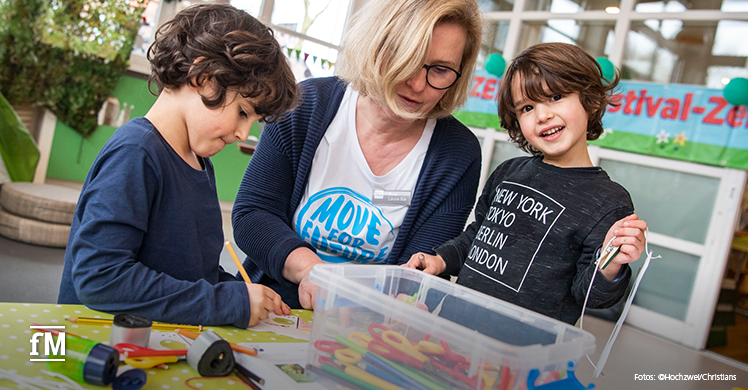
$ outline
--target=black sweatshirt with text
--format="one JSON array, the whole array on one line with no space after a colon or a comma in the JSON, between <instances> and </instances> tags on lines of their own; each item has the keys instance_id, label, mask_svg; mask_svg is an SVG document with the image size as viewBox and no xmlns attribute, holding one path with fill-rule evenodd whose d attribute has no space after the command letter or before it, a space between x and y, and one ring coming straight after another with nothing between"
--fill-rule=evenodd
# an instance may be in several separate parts
<instances>
[{"instance_id":1,"label":"black sweatshirt with text","mask_svg":"<svg viewBox=\"0 0 748 390\"><path fill-rule=\"evenodd\" d=\"M519 157L505 161L491 174L475 207L475 219L461 235L434 249L447 263L446 273L453 275L459 271L457 283L573 325L578 320L595 267L594 262L608 230L618 220L633 213L633 204L627 191L614 181L600 167L580 168L562 168L544 163L541 157ZM631 276L631 269L627 264L613 281L609 281L598 272L587 304L591 308L607 308L618 302L625 293Z\"/></svg>"}]
</instances>

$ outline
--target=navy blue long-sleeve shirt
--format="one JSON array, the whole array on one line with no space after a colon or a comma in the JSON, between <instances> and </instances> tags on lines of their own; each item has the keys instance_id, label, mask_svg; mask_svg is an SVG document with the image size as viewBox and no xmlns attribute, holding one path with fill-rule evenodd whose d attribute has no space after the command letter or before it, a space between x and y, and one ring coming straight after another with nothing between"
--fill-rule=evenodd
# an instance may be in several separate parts
<instances>
[{"instance_id":1,"label":"navy blue long-sleeve shirt","mask_svg":"<svg viewBox=\"0 0 748 390\"><path fill-rule=\"evenodd\" d=\"M213 166L208 158L199 158L204 170L194 170L171 147L152 124L146 118L135 118L118 129L102 149L93 164L84 183L75 213L67 246L58 303L83 304L93 309L113 313L136 313L152 320L176 323L212 325L234 325L244 329L249 323L250 309L246 285L221 269L219 259L224 240L220 207L217 196Z\"/></svg>"},{"instance_id":2,"label":"navy blue long-sleeve shirt","mask_svg":"<svg viewBox=\"0 0 748 390\"><path fill-rule=\"evenodd\" d=\"M295 249L301 247L313 248L293 230L293 217L304 192L317 148L337 112L347 86L342 80L333 77L306 80L300 84L301 96L300 106L285 120L266 126L240 186L232 214L235 242L248 255L244 265L253 281L261 281L274 288L291 307L298 307L298 286L283 278L282 271L287 257ZM479 141L471 131L452 116L437 121L417 182L411 203L399 231L388 260L388 264L404 264L415 252L433 253L434 247L460 234L475 201L480 172L481 156Z\"/></svg>"}]
</instances>

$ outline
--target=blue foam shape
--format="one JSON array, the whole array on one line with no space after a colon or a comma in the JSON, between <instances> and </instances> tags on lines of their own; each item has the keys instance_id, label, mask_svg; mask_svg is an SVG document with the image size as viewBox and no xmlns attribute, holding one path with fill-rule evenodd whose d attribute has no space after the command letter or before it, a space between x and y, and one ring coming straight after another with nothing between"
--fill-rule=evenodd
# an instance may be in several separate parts
<instances>
[{"instance_id":1,"label":"blue foam shape","mask_svg":"<svg viewBox=\"0 0 748 390\"><path fill-rule=\"evenodd\" d=\"M528 390L589 390L595 388L595 384L591 384L587 387L581 384L575 376L573 369L574 369L574 363L568 362L567 378L561 379L548 383L539 386L535 386L535 380L539 377L540 373L538 369L533 369L528 373L527 384Z\"/></svg>"}]
</instances>

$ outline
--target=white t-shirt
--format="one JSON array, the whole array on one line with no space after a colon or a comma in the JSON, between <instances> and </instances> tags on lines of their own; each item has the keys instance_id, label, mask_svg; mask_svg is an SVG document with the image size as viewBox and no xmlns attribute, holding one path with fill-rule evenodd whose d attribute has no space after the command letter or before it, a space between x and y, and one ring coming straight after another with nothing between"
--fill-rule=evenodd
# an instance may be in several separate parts
<instances>
[{"instance_id":1,"label":"white t-shirt","mask_svg":"<svg viewBox=\"0 0 748 390\"><path fill-rule=\"evenodd\" d=\"M382 176L375 176L368 165L358 142L355 123L358 93L349 87L346 91L338 111L317 148L306 189L294 216L294 227L300 237L317 249L317 253L323 261L339 263L352 261L375 264L386 263L399 229L407 211L436 122L433 118L428 120L420 139L407 156L394 169Z\"/></svg>"}]
</instances>

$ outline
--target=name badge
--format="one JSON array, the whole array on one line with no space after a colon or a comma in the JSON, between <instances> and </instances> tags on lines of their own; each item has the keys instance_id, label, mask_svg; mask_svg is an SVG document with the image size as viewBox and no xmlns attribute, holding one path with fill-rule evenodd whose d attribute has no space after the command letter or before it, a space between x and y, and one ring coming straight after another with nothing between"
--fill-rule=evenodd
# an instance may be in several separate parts
<instances>
[{"instance_id":1,"label":"name badge","mask_svg":"<svg viewBox=\"0 0 748 390\"><path fill-rule=\"evenodd\" d=\"M411 201L411 191L389 190L375 190L373 194L373 204L378 205L388 205L409 206Z\"/></svg>"}]
</instances>

